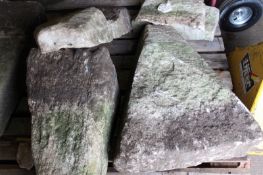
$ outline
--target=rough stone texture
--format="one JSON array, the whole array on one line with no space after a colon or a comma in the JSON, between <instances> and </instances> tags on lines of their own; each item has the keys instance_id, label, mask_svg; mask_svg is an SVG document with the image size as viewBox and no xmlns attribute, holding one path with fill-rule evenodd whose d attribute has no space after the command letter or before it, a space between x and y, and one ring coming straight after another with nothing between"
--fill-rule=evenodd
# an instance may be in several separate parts
<instances>
[{"instance_id":1,"label":"rough stone texture","mask_svg":"<svg viewBox=\"0 0 263 175\"><path fill-rule=\"evenodd\" d=\"M29 170L33 168L33 161L31 147L30 143L19 143L17 153L17 162L20 168L23 168Z\"/></svg>"},{"instance_id":2,"label":"rough stone texture","mask_svg":"<svg viewBox=\"0 0 263 175\"><path fill-rule=\"evenodd\" d=\"M196 28L197 29L188 26L186 25L177 24L173 26L172 25L170 25L176 29L176 31L182 35L184 39L189 40L207 40L211 41L214 40L214 36L216 31L216 28L218 24L219 18L219 11L217 8L213 7L205 7L206 11L205 24L205 30L200 29Z\"/></svg>"},{"instance_id":3,"label":"rough stone texture","mask_svg":"<svg viewBox=\"0 0 263 175\"><path fill-rule=\"evenodd\" d=\"M14 110L18 101L19 97L19 91L21 90L22 86L20 81L21 77L18 71L22 68L21 64L25 58L25 54L27 53L30 42L28 40L28 36L33 29L35 25L39 23L43 17L43 9L38 3L28 2L0 2L0 64L0 136L2 136L7 125L10 117Z\"/></svg>"},{"instance_id":4,"label":"rough stone texture","mask_svg":"<svg viewBox=\"0 0 263 175\"><path fill-rule=\"evenodd\" d=\"M168 25L176 29L178 33L182 35L184 39L189 40L213 40L216 28L218 24L219 18L219 10L213 7L204 6L206 5L202 1L190 0L184 1L186 0L167 0L169 1L163 0L146 0L143 5L136 19L137 22L147 22L158 25Z\"/></svg>"},{"instance_id":5,"label":"rough stone texture","mask_svg":"<svg viewBox=\"0 0 263 175\"><path fill-rule=\"evenodd\" d=\"M106 174L108 162L107 147L118 88L117 75L108 51L105 47L101 47L94 51L87 49L78 49L75 51L68 49L61 51L45 54L41 54L39 50L35 49L31 50L28 60L27 84L28 88L30 110L32 114L32 148L34 161L38 175L87 175L85 174L93 175Z\"/></svg>"},{"instance_id":6,"label":"rough stone texture","mask_svg":"<svg viewBox=\"0 0 263 175\"><path fill-rule=\"evenodd\" d=\"M260 142L263 138L261 130L248 111L240 101L229 89L222 86L217 79L215 73L195 51L171 28L163 26L147 26L145 33L145 43L139 58L132 87L125 125L122 133L119 151L114 161L115 168L121 172L149 172L169 170L179 168L183 168L200 164L202 162L207 162L219 159L225 159L244 156L250 147Z\"/></svg>"},{"instance_id":7,"label":"rough stone texture","mask_svg":"<svg viewBox=\"0 0 263 175\"><path fill-rule=\"evenodd\" d=\"M96 8L92 7L78 12L65 17L55 24L54 25L44 24L44 26L39 27L36 38L42 53L57 51L62 48L82 48L93 47L103 43L111 42L114 38L118 38L127 33L131 30L131 27L129 15L127 9L112 10L111 12L107 12L107 10L104 10L105 14L109 14L111 16L106 18L102 11Z\"/></svg>"}]
</instances>

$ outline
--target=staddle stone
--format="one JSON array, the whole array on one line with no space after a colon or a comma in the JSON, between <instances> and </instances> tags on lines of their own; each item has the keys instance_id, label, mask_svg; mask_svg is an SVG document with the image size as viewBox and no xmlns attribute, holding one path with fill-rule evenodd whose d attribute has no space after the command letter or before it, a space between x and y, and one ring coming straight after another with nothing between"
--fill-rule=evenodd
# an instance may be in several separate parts
<instances>
[{"instance_id":1,"label":"staddle stone","mask_svg":"<svg viewBox=\"0 0 263 175\"><path fill-rule=\"evenodd\" d=\"M100 47L96 50L82 49L72 50L68 49L46 54L42 54L38 49L32 49L28 58L27 71L27 82L29 99L28 99L30 110L32 114L32 151L37 174L40 175L102 175L106 174L108 162L107 148L118 89L118 85L116 72L108 51L105 47Z\"/></svg>"},{"instance_id":2,"label":"staddle stone","mask_svg":"<svg viewBox=\"0 0 263 175\"><path fill-rule=\"evenodd\" d=\"M215 73L194 49L189 46L174 29L166 26L152 26L148 25L145 30L145 34L144 45L141 52L135 74L128 106L127 117L121 136L119 151L114 161L115 168L121 172L149 172L170 170L178 168L184 168L197 165L203 162L207 162L222 159L245 156L250 147L255 145L263 139L262 133L259 126L246 108L236 96L218 80Z\"/></svg>"},{"instance_id":3,"label":"staddle stone","mask_svg":"<svg viewBox=\"0 0 263 175\"><path fill-rule=\"evenodd\" d=\"M44 24L38 28L36 36L37 41L42 53L57 51L62 48L88 48L96 46L100 44L105 43L111 42L114 38L118 38L127 33L131 30L130 18L127 9L123 8L119 9L107 10L104 9L104 13L100 10L96 8L92 7L69 15L60 19L53 24Z\"/></svg>"}]
</instances>

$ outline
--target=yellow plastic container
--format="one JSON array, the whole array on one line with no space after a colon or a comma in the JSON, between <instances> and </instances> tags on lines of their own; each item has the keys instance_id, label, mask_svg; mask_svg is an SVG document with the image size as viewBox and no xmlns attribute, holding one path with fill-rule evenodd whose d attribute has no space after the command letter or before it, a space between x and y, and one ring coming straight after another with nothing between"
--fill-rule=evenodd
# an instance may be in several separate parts
<instances>
[{"instance_id":1,"label":"yellow plastic container","mask_svg":"<svg viewBox=\"0 0 263 175\"><path fill-rule=\"evenodd\" d=\"M247 107L251 112L263 131L263 72L263 43L258 44L244 48L236 48L233 52L229 54L228 59L231 74L235 93ZM263 156L263 142L255 147L254 151L248 152L248 155L255 156Z\"/></svg>"},{"instance_id":2,"label":"yellow plastic container","mask_svg":"<svg viewBox=\"0 0 263 175\"><path fill-rule=\"evenodd\" d=\"M259 124L263 131L263 82L262 84L263 76L263 43L259 43L261 44L251 46L244 48L236 48L233 52L229 54L228 59L231 74L234 88L234 91L241 100L247 107L252 113L255 119Z\"/></svg>"}]
</instances>

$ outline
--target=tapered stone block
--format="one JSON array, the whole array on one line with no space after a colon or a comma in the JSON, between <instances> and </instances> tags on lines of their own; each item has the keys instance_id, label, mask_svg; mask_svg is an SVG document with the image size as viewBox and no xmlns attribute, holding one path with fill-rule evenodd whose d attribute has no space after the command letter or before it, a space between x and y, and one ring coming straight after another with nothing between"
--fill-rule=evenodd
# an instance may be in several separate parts
<instances>
[{"instance_id":1,"label":"tapered stone block","mask_svg":"<svg viewBox=\"0 0 263 175\"><path fill-rule=\"evenodd\" d=\"M194 49L175 32L172 28L164 26L146 26L145 33L144 45L139 58L137 68L135 74L128 106L127 117L121 136L119 151L114 161L115 168L121 172L149 172L170 170L178 168L184 168L197 165L203 162L207 162L222 159L245 156L247 151L263 139L261 130L247 109L235 95L218 80L215 73Z\"/></svg>"}]
</instances>

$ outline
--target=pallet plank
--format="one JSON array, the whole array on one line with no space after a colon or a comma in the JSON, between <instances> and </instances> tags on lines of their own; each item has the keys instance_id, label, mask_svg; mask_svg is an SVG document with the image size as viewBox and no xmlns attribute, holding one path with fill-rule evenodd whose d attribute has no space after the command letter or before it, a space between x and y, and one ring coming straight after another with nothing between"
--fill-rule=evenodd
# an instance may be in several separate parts
<instances>
[{"instance_id":1,"label":"pallet plank","mask_svg":"<svg viewBox=\"0 0 263 175\"><path fill-rule=\"evenodd\" d=\"M209 65L211 68L216 69L224 70L228 70L229 68L226 55L223 53L200 53L200 54L205 60Z\"/></svg>"},{"instance_id":2,"label":"pallet plank","mask_svg":"<svg viewBox=\"0 0 263 175\"><path fill-rule=\"evenodd\" d=\"M5 141L0 141L0 161L9 161L16 160L16 157L18 146L16 143Z\"/></svg>"},{"instance_id":3,"label":"pallet plank","mask_svg":"<svg viewBox=\"0 0 263 175\"><path fill-rule=\"evenodd\" d=\"M138 39L116 39L118 40L113 40L110 44L106 44L109 50L111 55L135 54L137 49L138 43ZM210 41L188 41L191 46L198 52L202 53L221 52L222 52L225 50L223 41L222 37L216 37L214 40L209 42Z\"/></svg>"},{"instance_id":4,"label":"pallet plank","mask_svg":"<svg viewBox=\"0 0 263 175\"><path fill-rule=\"evenodd\" d=\"M158 172L152 173L155 175L226 175L230 174L241 175L250 175L249 170L250 169L232 168L184 168L186 169L181 169L173 170L165 172ZM107 175L125 175L125 173L113 172L108 172ZM139 175L145 175L142 173L140 174L136 174ZM147 175L147 173L144 174ZM134 175L136 175L135 173Z\"/></svg>"},{"instance_id":5,"label":"pallet plank","mask_svg":"<svg viewBox=\"0 0 263 175\"><path fill-rule=\"evenodd\" d=\"M244 175L249 175L249 169L233 168L184 168L186 169L181 169L165 172L157 172L153 174L158 175L213 175L225 175L229 174ZM1 165L0 168L0 175L35 175L35 171L33 170L28 171L28 170L21 169L16 165ZM108 171L107 175L125 175L125 173L114 172L114 170L110 169L108 169ZM136 175L143 175L143 173L139 174ZM147 174L146 172L145 175Z\"/></svg>"},{"instance_id":6,"label":"pallet plank","mask_svg":"<svg viewBox=\"0 0 263 175\"><path fill-rule=\"evenodd\" d=\"M29 171L24 169L20 169L17 165L0 165L0 175L35 175L35 174L34 170Z\"/></svg>"},{"instance_id":7,"label":"pallet plank","mask_svg":"<svg viewBox=\"0 0 263 175\"><path fill-rule=\"evenodd\" d=\"M213 41L205 41L201 40L195 41L189 41L189 44L198 52L224 52L225 50L223 39L222 37L215 37Z\"/></svg>"},{"instance_id":8,"label":"pallet plank","mask_svg":"<svg viewBox=\"0 0 263 175\"><path fill-rule=\"evenodd\" d=\"M221 70L228 70L229 67L228 64L226 55L222 53L200 53L201 57L202 56L212 69ZM125 70L133 68L137 61L136 55L115 55L111 56L113 62L117 70Z\"/></svg>"}]
</instances>

